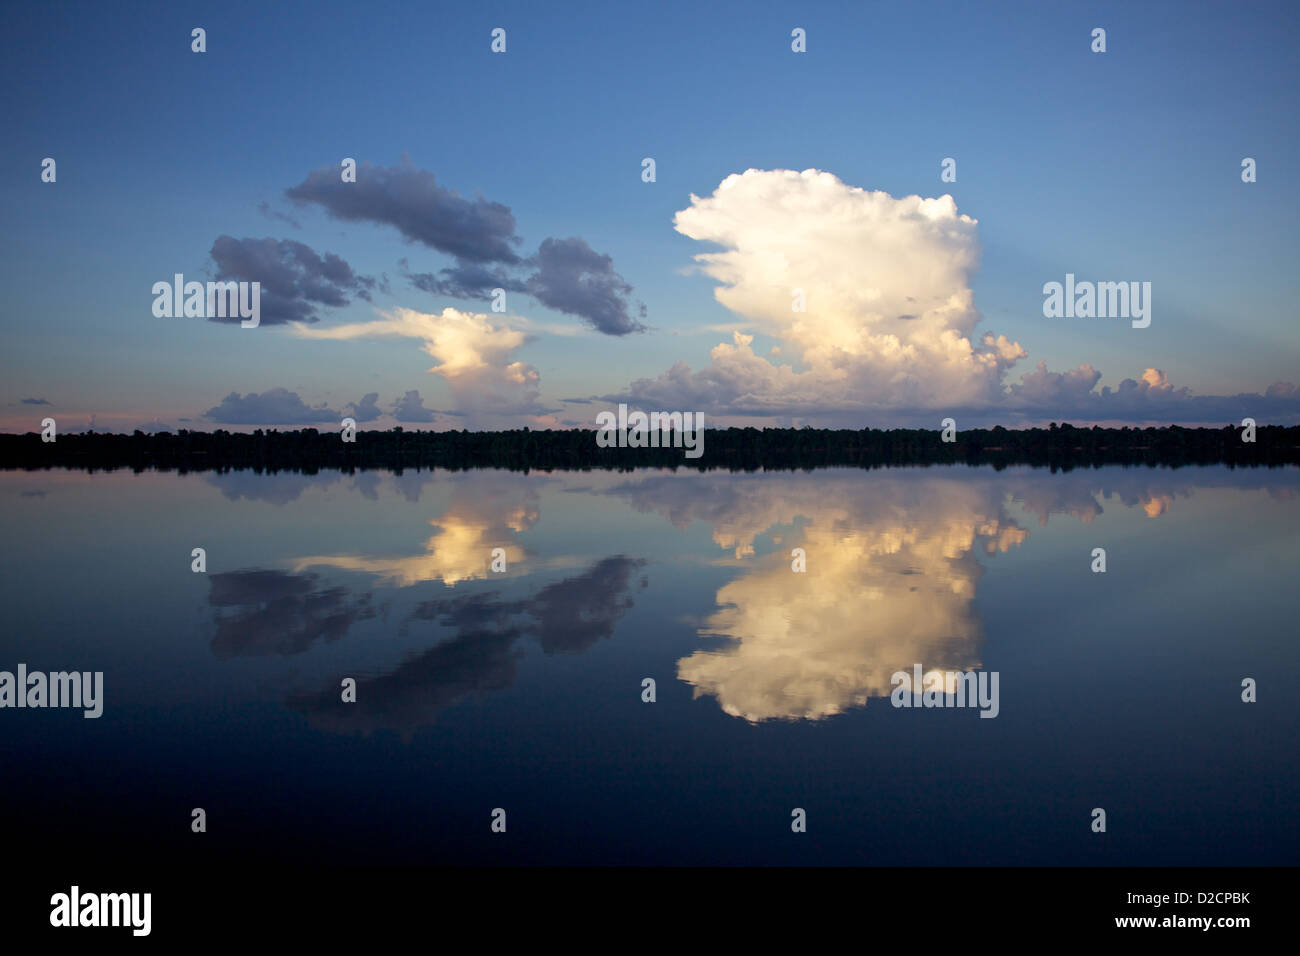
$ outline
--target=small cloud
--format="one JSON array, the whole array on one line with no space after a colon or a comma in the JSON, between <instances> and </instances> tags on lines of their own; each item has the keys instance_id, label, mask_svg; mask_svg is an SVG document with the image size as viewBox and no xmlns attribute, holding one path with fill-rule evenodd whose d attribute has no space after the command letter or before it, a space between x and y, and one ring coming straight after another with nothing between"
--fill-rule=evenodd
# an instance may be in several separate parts
<instances>
[{"instance_id":1,"label":"small cloud","mask_svg":"<svg viewBox=\"0 0 1300 956\"><path fill-rule=\"evenodd\" d=\"M501 268L472 263L462 262L453 267L443 269L436 273L411 273L406 258L398 261L403 275L415 288L433 295L469 300L487 300L493 297L494 290L500 288L508 292L527 292L524 283L505 274Z\"/></svg>"},{"instance_id":2,"label":"small cloud","mask_svg":"<svg viewBox=\"0 0 1300 956\"><path fill-rule=\"evenodd\" d=\"M382 410L377 407L378 392L367 393L359 402L348 403L345 407L352 410L351 415L358 423L374 421L382 415Z\"/></svg>"},{"instance_id":3,"label":"small cloud","mask_svg":"<svg viewBox=\"0 0 1300 956\"><path fill-rule=\"evenodd\" d=\"M202 417L221 424L272 425L305 425L328 421L332 422L340 420L343 416L324 405L313 407L306 406L297 393L277 386L260 394L251 392L241 397L238 392L231 392L217 405L205 412Z\"/></svg>"},{"instance_id":4,"label":"small cloud","mask_svg":"<svg viewBox=\"0 0 1300 956\"><path fill-rule=\"evenodd\" d=\"M21 401L22 404L31 405L52 405L52 403L45 399L41 398L23 398Z\"/></svg>"},{"instance_id":5,"label":"small cloud","mask_svg":"<svg viewBox=\"0 0 1300 956\"><path fill-rule=\"evenodd\" d=\"M392 403L393 410L392 414L399 421L421 423L430 423L436 420L433 410L424 407L423 400L418 390L408 390L405 395Z\"/></svg>"}]
</instances>

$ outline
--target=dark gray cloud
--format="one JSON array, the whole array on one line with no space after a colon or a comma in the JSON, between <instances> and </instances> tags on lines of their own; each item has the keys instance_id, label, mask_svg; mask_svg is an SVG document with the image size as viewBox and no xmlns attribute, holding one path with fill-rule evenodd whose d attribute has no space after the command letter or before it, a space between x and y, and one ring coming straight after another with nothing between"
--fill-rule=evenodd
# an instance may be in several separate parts
<instances>
[{"instance_id":1,"label":"dark gray cloud","mask_svg":"<svg viewBox=\"0 0 1300 956\"><path fill-rule=\"evenodd\" d=\"M584 239L573 237L566 239L549 238L543 241L536 256L532 260L538 271L528 278L527 287L530 294L547 307L585 319L595 330L612 335L622 335L645 330L645 326L630 315L628 298L633 287L614 270L611 256L594 252ZM639 317L645 317L645 306L638 307Z\"/></svg>"},{"instance_id":2,"label":"dark gray cloud","mask_svg":"<svg viewBox=\"0 0 1300 956\"><path fill-rule=\"evenodd\" d=\"M259 425L306 425L324 422L336 422L341 420L342 415L323 404L316 407L306 406L297 393L277 386L259 394L251 392L241 397L238 392L231 392L216 406L203 413L202 417L217 423Z\"/></svg>"},{"instance_id":3,"label":"dark gray cloud","mask_svg":"<svg viewBox=\"0 0 1300 956\"><path fill-rule=\"evenodd\" d=\"M358 423L374 421L382 415L382 411L377 405L378 393L368 393L358 402L349 403L345 407L351 410L351 415Z\"/></svg>"},{"instance_id":4,"label":"dark gray cloud","mask_svg":"<svg viewBox=\"0 0 1300 956\"><path fill-rule=\"evenodd\" d=\"M256 281L261 283L260 302L260 321L262 325L318 321L317 307L343 307L355 297L369 301L378 281L372 277L355 274L347 262L334 253L318 254L308 246L295 240L236 238L222 234L214 243L210 254L217 267L217 281ZM242 320L236 315L226 318L213 318L209 321L237 323Z\"/></svg>"},{"instance_id":5,"label":"dark gray cloud","mask_svg":"<svg viewBox=\"0 0 1300 956\"><path fill-rule=\"evenodd\" d=\"M504 266L458 261L456 265L433 272L412 273L405 258L400 262L405 278L416 288L432 295L475 301L489 301L497 289L528 295L549 308L584 319L595 330L611 335L622 335L645 330L645 326L631 315L631 285L613 269L612 257L594 251L583 239L574 237L562 240L551 238L544 240L537 254L520 264L537 269L526 280L512 276ZM638 303L635 309L639 317L645 316L645 306Z\"/></svg>"},{"instance_id":6,"label":"dark gray cloud","mask_svg":"<svg viewBox=\"0 0 1300 956\"><path fill-rule=\"evenodd\" d=\"M495 288L529 295L547 307L582 318L596 330L615 336L644 330L628 301L633 287L614 270L611 257L595 252L582 238L544 239L535 256L525 259L516 252L522 241L516 233L516 221L509 206L480 197L471 201L437 183L434 173L417 168L405 157L400 164L387 168L364 161L358 168L356 183L342 183L339 168L328 166L311 172L302 183L286 190L286 196L297 205L317 204L332 218L350 222L367 222L394 227L404 238L454 258L454 265L436 271L412 272L405 258L400 263L404 277L417 289L436 296L475 301L489 300ZM645 317L645 307L636 305L637 317ZM524 279L523 269L537 270Z\"/></svg>"},{"instance_id":7,"label":"dark gray cloud","mask_svg":"<svg viewBox=\"0 0 1300 956\"><path fill-rule=\"evenodd\" d=\"M520 260L514 249L521 241L516 234L516 221L508 206L482 198L467 200L454 191L437 185L434 173L417 168L406 159L400 165L385 168L365 161L358 166L356 183L342 183L339 167L329 166L311 172L302 183L285 191L288 198L299 205L317 203L334 219L352 222L370 222L394 226L408 241L417 242L465 262L517 264Z\"/></svg>"},{"instance_id":8,"label":"dark gray cloud","mask_svg":"<svg viewBox=\"0 0 1300 956\"><path fill-rule=\"evenodd\" d=\"M406 258L398 261L405 277L416 289L435 295L470 300L487 300L491 298L495 289L500 288L508 292L527 292L526 284L521 280L510 277L500 268L493 268L474 263L459 263L453 267L443 269L436 273L411 273Z\"/></svg>"},{"instance_id":9,"label":"dark gray cloud","mask_svg":"<svg viewBox=\"0 0 1300 956\"><path fill-rule=\"evenodd\" d=\"M417 390L409 390L403 396L392 403L393 415L398 421L421 423L429 423L435 421L435 414L433 410L425 407L422 398Z\"/></svg>"},{"instance_id":10,"label":"dark gray cloud","mask_svg":"<svg viewBox=\"0 0 1300 956\"><path fill-rule=\"evenodd\" d=\"M52 403L42 398L23 398L21 401L22 404L31 405L51 405Z\"/></svg>"}]
</instances>

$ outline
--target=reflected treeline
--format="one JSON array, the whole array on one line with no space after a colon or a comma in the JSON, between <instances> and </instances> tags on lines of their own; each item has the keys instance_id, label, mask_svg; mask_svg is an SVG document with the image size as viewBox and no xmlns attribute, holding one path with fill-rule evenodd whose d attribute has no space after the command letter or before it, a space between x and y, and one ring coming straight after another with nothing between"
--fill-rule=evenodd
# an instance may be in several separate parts
<instances>
[{"instance_id":1,"label":"reflected treeline","mask_svg":"<svg viewBox=\"0 0 1300 956\"><path fill-rule=\"evenodd\" d=\"M264 472L260 471L220 469L204 473L206 481L220 491L223 497L230 501L258 501L280 506L296 501L308 490L329 487L345 478L343 471L325 471L314 473L295 471ZM368 500L379 500L381 485L393 488L406 500L413 503L418 502L424 489L435 480L434 472L426 470L384 471L353 470L346 474L350 488Z\"/></svg>"},{"instance_id":2,"label":"reflected treeline","mask_svg":"<svg viewBox=\"0 0 1300 956\"><path fill-rule=\"evenodd\" d=\"M390 468L621 469L650 466L738 470L965 463L994 465L1029 464L1064 469L1111 464L1187 465L1192 464L1275 465L1300 463L1300 426L1260 426L1254 442L1242 441L1242 427L1204 428L1081 428L1053 423L1050 428L960 430L954 442L944 442L938 429L857 430L728 428L707 430L703 458L685 460L681 448L600 448L594 430L404 432L402 428L357 433L355 442L342 442L339 433L311 428L286 431L258 429L250 435L219 430L124 434L62 434L56 442L44 443L38 434L0 435L0 468L46 468L198 470L253 469L268 472Z\"/></svg>"},{"instance_id":3,"label":"reflected treeline","mask_svg":"<svg viewBox=\"0 0 1300 956\"><path fill-rule=\"evenodd\" d=\"M543 587L533 596L504 600L495 592L421 602L412 613L411 619L429 621L454 630L454 636L406 660L388 674L357 678L356 702L341 702L341 674L318 692L291 696L289 705L307 715L314 725L336 732L367 733L386 728L407 735L416 728L433 722L438 712L472 694L483 694L506 688L514 681L524 638L533 637L546 653L580 653L613 634L618 620L633 606L632 589L646 587L646 579L635 574L646 561L618 555L599 560L583 573Z\"/></svg>"}]
</instances>

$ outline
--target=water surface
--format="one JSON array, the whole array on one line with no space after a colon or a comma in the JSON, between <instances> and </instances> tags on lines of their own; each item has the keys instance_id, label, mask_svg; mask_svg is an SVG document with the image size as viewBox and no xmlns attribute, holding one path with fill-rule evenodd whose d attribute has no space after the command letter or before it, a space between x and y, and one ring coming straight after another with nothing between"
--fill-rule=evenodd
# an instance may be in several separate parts
<instances>
[{"instance_id":1,"label":"water surface","mask_svg":"<svg viewBox=\"0 0 1300 956\"><path fill-rule=\"evenodd\" d=\"M766 473L670 472L141 473L0 472L4 540L0 669L104 671L104 716L94 721L67 710L0 709L0 812L34 844L79 858L347 863L950 864L1296 864L1298 728L1295 571L1300 528L1300 470L1211 468L1047 470L952 467ZM976 709L901 709L890 706L891 674L914 666L999 673L999 716L983 720ZM191 808L207 810L208 833L190 833ZM1241 702L1244 677L1258 681L1258 703ZM1093 807L1108 813L1107 833L1091 832ZM506 809L507 833L491 833L491 812ZM792 809L807 811L807 833L791 832ZM207 572L190 571L194 547L206 549ZM1107 573L1092 573L1093 548L1106 549ZM343 678L356 680L356 703L341 701ZM643 679L655 679L656 702L643 702ZM804 574L791 569L794 548L807 555Z\"/></svg>"}]
</instances>

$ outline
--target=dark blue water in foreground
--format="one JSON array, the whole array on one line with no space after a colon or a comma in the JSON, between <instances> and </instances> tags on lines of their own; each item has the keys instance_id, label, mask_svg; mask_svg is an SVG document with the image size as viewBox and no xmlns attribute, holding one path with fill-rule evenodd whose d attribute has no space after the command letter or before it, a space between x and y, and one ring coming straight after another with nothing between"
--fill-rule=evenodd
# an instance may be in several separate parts
<instances>
[{"instance_id":1,"label":"dark blue water in foreground","mask_svg":"<svg viewBox=\"0 0 1300 956\"><path fill-rule=\"evenodd\" d=\"M88 721L76 710L0 709L0 808L6 833L43 852L70 858L311 863L916 864L1297 864L1300 712L1295 570L1300 551L1300 470L1204 468L1049 471L934 467L801 473L426 473L341 475L0 473L3 555L0 669L104 671L104 716ZM891 674L914 667L999 673L999 712L891 707ZM207 810L207 833L190 832L193 807ZM194 547L207 549L207 573L190 571ZM1106 809L1107 833L1091 832L1092 808ZM491 832L492 809L506 810L507 833ZM1257 704L1240 700L1245 677L1257 681ZM792 809L806 810L807 832L791 832ZM357 702L341 701L341 681L356 680ZM1097 547L1106 549L1107 573L1090 571ZM657 701L642 702L642 679L655 679ZM791 571L792 548L806 553L806 573ZM502 549L507 571L491 572L493 548Z\"/></svg>"}]
</instances>

